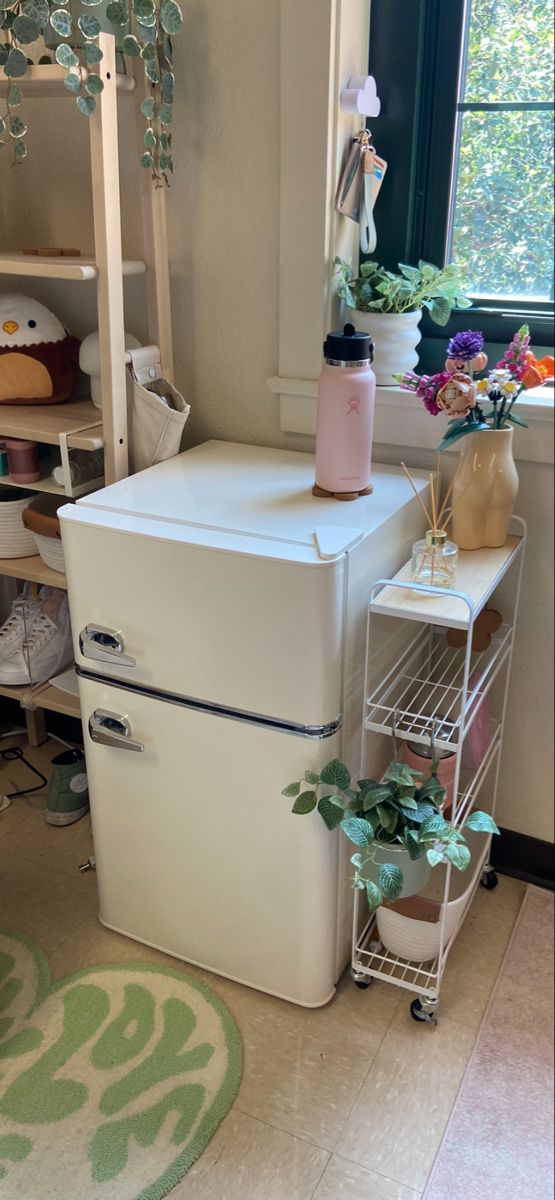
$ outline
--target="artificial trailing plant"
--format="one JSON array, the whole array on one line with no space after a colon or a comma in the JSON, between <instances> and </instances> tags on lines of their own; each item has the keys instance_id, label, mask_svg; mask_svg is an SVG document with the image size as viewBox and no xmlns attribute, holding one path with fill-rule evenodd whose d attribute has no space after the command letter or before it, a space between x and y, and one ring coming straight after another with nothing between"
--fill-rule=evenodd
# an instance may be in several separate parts
<instances>
[{"instance_id":1,"label":"artificial trailing plant","mask_svg":"<svg viewBox=\"0 0 555 1200\"><path fill-rule=\"evenodd\" d=\"M376 849L385 844L404 846L412 862L425 856L432 867L448 862L462 872L470 865L471 857L462 829L493 833L499 832L493 818L487 813L475 811L468 816L461 829L444 819L441 810L447 792L437 777L437 762L433 762L428 777L402 762L392 762L382 780L362 779L353 787L350 774L346 766L337 759L328 762L320 774L307 769L302 780L293 782L283 789L282 795L294 798L292 812L299 815L309 814L316 809L329 831L338 828L359 849L350 859L355 869L353 886L366 891L370 908L374 910L385 901L393 902L399 898L404 884L402 871L395 862L376 864ZM374 878L367 878L370 869Z\"/></svg>"},{"instance_id":2,"label":"artificial trailing plant","mask_svg":"<svg viewBox=\"0 0 555 1200\"><path fill-rule=\"evenodd\" d=\"M94 69L102 60L103 54L98 42L101 25L93 10L104 0L82 0L82 5L91 10L75 18L69 0L0 0L0 31L4 31L4 40L0 42L0 65L8 81L4 107L0 112L0 145L4 134L11 143L15 159L21 161L28 153L25 137L27 125L17 112L24 96L18 82L33 63L28 56L31 47L51 31L63 39L55 51L56 62L67 69L64 85L75 97L78 110L88 117L95 111L97 97L104 88L103 80ZM173 172L170 126L172 122L174 85L172 36L180 31L183 20L181 8L175 0L110 0L104 12L114 34L121 38L121 52L125 58L141 58L151 93L140 105L146 124L141 166L151 170L157 183ZM50 55L41 55L39 64L52 62Z\"/></svg>"},{"instance_id":3,"label":"artificial trailing plant","mask_svg":"<svg viewBox=\"0 0 555 1200\"><path fill-rule=\"evenodd\" d=\"M426 308L434 322L441 326L447 324L453 307L466 308L471 306L471 301L465 294L464 285L459 268L454 263L439 268L420 259L416 266L399 263L399 272L389 271L372 260L361 264L358 276L348 262L338 257L334 260L336 269L334 279L335 290L348 306L363 312L402 313Z\"/></svg>"}]
</instances>

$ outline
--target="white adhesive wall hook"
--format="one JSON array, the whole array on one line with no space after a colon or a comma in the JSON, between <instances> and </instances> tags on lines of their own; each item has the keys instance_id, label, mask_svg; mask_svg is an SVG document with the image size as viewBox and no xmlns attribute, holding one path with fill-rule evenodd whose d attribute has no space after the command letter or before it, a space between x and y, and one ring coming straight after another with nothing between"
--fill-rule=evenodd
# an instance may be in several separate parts
<instances>
[{"instance_id":1,"label":"white adhesive wall hook","mask_svg":"<svg viewBox=\"0 0 555 1200\"><path fill-rule=\"evenodd\" d=\"M381 102L378 97L375 79L371 76L351 76L348 81L347 87L341 91L340 105L343 112L372 117L378 117L381 107Z\"/></svg>"}]
</instances>

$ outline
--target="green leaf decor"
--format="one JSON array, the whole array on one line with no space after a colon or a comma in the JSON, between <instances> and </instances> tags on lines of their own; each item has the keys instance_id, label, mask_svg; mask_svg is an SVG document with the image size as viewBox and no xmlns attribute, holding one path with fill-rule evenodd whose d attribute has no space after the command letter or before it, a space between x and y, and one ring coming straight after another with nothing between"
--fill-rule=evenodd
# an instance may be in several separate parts
<instances>
[{"instance_id":1,"label":"green leaf decor","mask_svg":"<svg viewBox=\"0 0 555 1200\"><path fill-rule=\"evenodd\" d=\"M499 832L493 818L485 812L472 812L461 827L446 820L442 812L446 791L435 773L433 762L428 777L401 762L391 763L382 780L360 779L354 786L348 767L338 759L333 759L323 766L319 775L312 767L305 770L303 779L288 784L281 794L294 800L291 812L304 817L316 812L330 832L338 830L359 849L349 858L354 868L353 887L365 891L372 911L384 903L394 903L402 894L404 885L403 864L426 857L431 868L447 862L460 871L466 870L471 860L471 854L465 840L464 829L490 834ZM387 846L395 847L388 859ZM313 786L305 791L306 783Z\"/></svg>"},{"instance_id":2,"label":"green leaf decor","mask_svg":"<svg viewBox=\"0 0 555 1200\"><path fill-rule=\"evenodd\" d=\"M105 84L96 73L91 74L90 69L102 61L103 55L98 40L102 26L94 11L103 0L80 0L86 11L73 15L69 0L6 0L0 0L0 28L9 34L0 44L0 67L8 80L22 79L31 63L50 64L53 60L68 71L63 85L75 98L78 109L85 116L92 115ZM140 165L151 172L156 186L168 181L173 171L172 141L168 129L174 118L173 106L175 83L171 37L180 31L183 24L183 12L176 0L109 0L104 13L109 27L117 39L117 48L126 60L142 58L149 94L140 106L146 122L144 137L145 150L140 157ZM9 129L12 137L0 140L0 146L11 145L14 157L19 160L27 156L27 146L11 113L22 102L23 92L12 87L3 90L0 96L0 120L4 129ZM62 40L51 55L33 51L49 28Z\"/></svg>"}]
</instances>

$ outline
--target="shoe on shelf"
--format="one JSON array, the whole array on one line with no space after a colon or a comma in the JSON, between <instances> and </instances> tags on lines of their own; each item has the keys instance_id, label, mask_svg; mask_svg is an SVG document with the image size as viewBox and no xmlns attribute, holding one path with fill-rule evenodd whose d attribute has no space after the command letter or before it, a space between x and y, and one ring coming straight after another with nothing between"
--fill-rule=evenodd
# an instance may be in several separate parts
<instances>
[{"instance_id":1,"label":"shoe on shelf","mask_svg":"<svg viewBox=\"0 0 555 1200\"><path fill-rule=\"evenodd\" d=\"M27 624L27 633L19 648L8 658L0 661L0 684L10 686L33 685L44 682L68 665L72 658L72 641L67 595L59 589L45 588L41 591L40 602L33 616L31 627Z\"/></svg>"},{"instance_id":2,"label":"shoe on shelf","mask_svg":"<svg viewBox=\"0 0 555 1200\"><path fill-rule=\"evenodd\" d=\"M40 605L40 599L32 595L28 584L26 584L22 591L13 602L10 615L0 628L0 662L9 658L21 648L27 634L31 629L34 617Z\"/></svg>"}]
</instances>

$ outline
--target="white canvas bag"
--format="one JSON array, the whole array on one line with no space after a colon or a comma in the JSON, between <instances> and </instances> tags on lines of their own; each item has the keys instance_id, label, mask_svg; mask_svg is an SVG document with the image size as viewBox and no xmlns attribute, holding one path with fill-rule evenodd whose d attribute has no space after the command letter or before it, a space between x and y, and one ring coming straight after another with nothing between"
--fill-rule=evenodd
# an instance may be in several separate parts
<instances>
[{"instance_id":1,"label":"white canvas bag","mask_svg":"<svg viewBox=\"0 0 555 1200\"><path fill-rule=\"evenodd\" d=\"M183 429L190 412L190 406L179 391L162 375L159 351L156 346L147 346L127 351L132 362L127 372L127 398L129 453L129 472L135 473L174 456L179 452Z\"/></svg>"}]
</instances>

